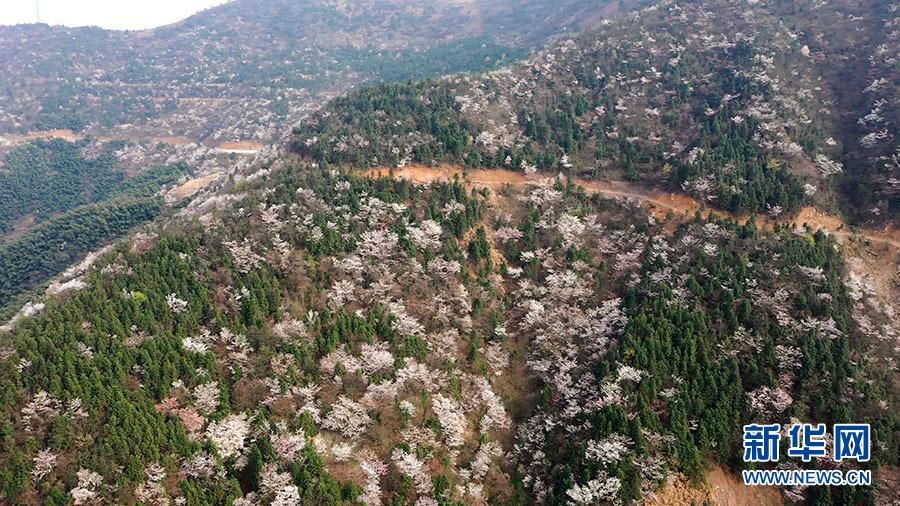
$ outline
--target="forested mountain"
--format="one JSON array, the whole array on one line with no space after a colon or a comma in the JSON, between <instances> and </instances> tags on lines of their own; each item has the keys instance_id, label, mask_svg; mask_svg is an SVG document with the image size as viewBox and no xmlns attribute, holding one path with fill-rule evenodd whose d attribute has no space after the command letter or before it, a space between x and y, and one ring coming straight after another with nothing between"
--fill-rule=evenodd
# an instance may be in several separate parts
<instances>
[{"instance_id":1,"label":"forested mountain","mask_svg":"<svg viewBox=\"0 0 900 506\"><path fill-rule=\"evenodd\" d=\"M89 28L67 28L33 24L0 28L0 132L13 133L63 128L126 136L178 136L213 145L228 141L273 141L283 129L331 95L363 81L419 78L456 71L489 69L521 56L556 35L587 26L616 11L642 2L638 0L564 0L559 2L495 0L370 0L349 2L330 0L237 0L166 27L140 32L120 32Z\"/></svg>"},{"instance_id":2,"label":"forested mountain","mask_svg":"<svg viewBox=\"0 0 900 506\"><path fill-rule=\"evenodd\" d=\"M128 32L29 25L0 28L0 134L0 189L0 275L0 308L51 277L107 239L158 213L162 202L148 183L167 184L188 171L203 178L212 178L237 162L216 149L234 141L250 141L249 146L231 145L232 151L255 153L290 129L289 125L335 92L369 80L395 81L460 71L489 69L522 56L561 33L598 22L605 16L641 3L570 0L551 6L548 2L376 0L357 2L266 0L237 0L169 26L142 32ZM119 200L128 189L127 176L184 163L173 178L144 173L139 218L132 203ZM78 133L62 132L73 144L58 141L26 144L38 130L71 129ZM104 215L99 227L86 232L72 220L85 220L92 210ZM123 218L107 229L105 220L110 214Z\"/></svg>"},{"instance_id":3,"label":"forested mountain","mask_svg":"<svg viewBox=\"0 0 900 506\"><path fill-rule=\"evenodd\" d=\"M740 213L759 212L775 215L796 210L804 201L843 211L857 221L892 222L897 218L898 134L898 7L886 0L857 2L665 2L555 45L533 58L486 75L453 77L437 81L366 88L338 99L297 130L295 150L321 162L367 166L419 163L465 162L469 166L505 167L527 172L538 170L604 178L624 178L689 193L713 206Z\"/></svg>"},{"instance_id":4,"label":"forested mountain","mask_svg":"<svg viewBox=\"0 0 900 506\"><path fill-rule=\"evenodd\" d=\"M840 248L826 234L699 219L659 223L636 206L603 199L562 180L535 187L469 191L460 182L419 186L390 179L373 179L281 160L260 169L258 181L193 204L182 215L108 252L76 279L79 287L32 306L7 335L0 364L3 442L0 485L8 501L87 504L91 501L196 504L509 504L630 503L654 493L673 472L699 478L708 462L739 467L741 423L753 420L869 421L874 425L874 469L898 464L896 398L876 359L863 354L869 341L893 325L875 296L847 274ZM815 503L872 504L891 492L868 487L785 489L785 494Z\"/></svg>"},{"instance_id":5,"label":"forested mountain","mask_svg":"<svg viewBox=\"0 0 900 506\"><path fill-rule=\"evenodd\" d=\"M900 449L897 300L889 275L861 275L855 243L786 218L805 203L828 209L854 200L878 202L882 220L892 216L890 185L897 80L892 77L897 8L882 2L702 1L660 3L556 43L525 61L484 74L370 86L338 98L295 128L289 150L243 164L183 207L74 267L0 329L0 500L12 504L338 505L633 504L648 501L675 482L701 488L708 469L742 470L742 424L870 422L873 432L872 459L866 463L782 457L779 469L872 469L874 486L779 488L783 500L812 504L873 505L896 502ZM684 215L605 197L575 183L574 177L622 179L693 195L722 212ZM506 169L490 189L460 177L424 184L359 171L368 167L393 168L414 164ZM109 186L86 176L101 158L74 156L57 178L87 202ZM878 113L844 130L838 117L854 114L871 100ZM79 231L94 215L74 206L63 229ZM873 254L895 271L898 248L888 240ZM858 65L863 52L870 76L827 80ZM837 91L870 78L876 81L855 95ZM413 32L401 15L385 33ZM129 199L123 224L146 209ZM352 18L354 2L324 4ZM867 196L852 193L853 177L871 186ZM528 2L518 12L541 34ZM58 215L21 237L37 241L39 228L55 226ZM512 169L535 177L502 180ZM47 204L31 212L60 212Z\"/></svg>"},{"instance_id":6,"label":"forested mountain","mask_svg":"<svg viewBox=\"0 0 900 506\"><path fill-rule=\"evenodd\" d=\"M79 145L60 140L48 142L37 141L10 152L0 166L0 235L14 229L16 220L41 221L56 212L64 211L80 205L98 201L117 191L126 179L126 173L117 167L112 150L107 150L90 160L83 156Z\"/></svg>"}]
</instances>

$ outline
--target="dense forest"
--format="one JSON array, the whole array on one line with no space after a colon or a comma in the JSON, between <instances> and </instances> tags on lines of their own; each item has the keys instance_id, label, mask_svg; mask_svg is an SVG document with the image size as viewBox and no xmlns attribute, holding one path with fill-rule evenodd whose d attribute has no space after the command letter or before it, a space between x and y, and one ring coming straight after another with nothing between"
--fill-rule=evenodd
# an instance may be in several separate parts
<instances>
[{"instance_id":1,"label":"dense forest","mask_svg":"<svg viewBox=\"0 0 900 506\"><path fill-rule=\"evenodd\" d=\"M33 213L36 221L42 221L55 213L68 210L78 206L103 200L126 179L126 174L116 168L115 159L110 150L93 159L88 159L81 155L80 145L60 140L47 141L36 141L15 149L8 153L0 170L0 232L8 232L16 221Z\"/></svg>"},{"instance_id":2,"label":"dense forest","mask_svg":"<svg viewBox=\"0 0 900 506\"><path fill-rule=\"evenodd\" d=\"M585 174L584 165L615 159L615 170L627 179L649 182L660 177L654 167L664 166L663 182L674 191L699 188L711 204L736 213L765 212L776 206L783 211L795 211L805 200L803 184L786 166L750 138L759 125L751 118L738 124L730 120L740 109L738 102L722 103L722 97L764 93L745 80L724 76L722 94L685 96L674 107L695 104L698 143L683 148L700 154L685 162L664 153L659 146L649 150L634 143L628 135L611 139L599 133L617 129L614 102L606 92L608 80L585 80L594 85L597 98L571 98L565 91L546 108L528 104L517 111L517 121L523 139L508 147L493 144L497 139L484 139L490 124L464 114L455 86L445 81L427 81L371 86L332 101L322 116L295 129L294 150L324 164L356 166L394 166L412 163L433 165L443 163L473 167L510 167L524 170L564 171L572 175L601 176L605 171L597 168ZM608 111L602 119L594 119L594 127L586 129L583 125L598 110ZM574 157L579 152L591 153L595 160ZM712 115L706 113L714 104L717 112ZM595 65L594 61L584 62L586 69Z\"/></svg>"},{"instance_id":3,"label":"dense forest","mask_svg":"<svg viewBox=\"0 0 900 506\"><path fill-rule=\"evenodd\" d=\"M707 476L756 468L873 470L873 486L778 487L776 500L817 505L881 505L896 501L900 446L896 353L895 266L891 239L876 247L853 230L819 230L786 217L808 205L834 212L861 201L860 221L896 215L891 169L896 148L890 73L897 10L885 1L662 1L560 41L516 64L532 43L578 25L602 6L579 0L503 2L427 4L372 0L355 3L240 0L144 36L158 52L134 65L97 73L96 82L70 80L73 54L56 55L39 66L64 77L30 97L64 113L50 124L77 127L99 122L102 112L158 118L179 108L140 86L108 87L106 83L170 83L186 96L212 94L261 139L297 105L296 86L383 80L334 99L295 128L287 150L242 161L188 203L164 204L160 189L188 174L186 164L147 168L134 176L118 167L114 151L92 143L36 142L12 151L0 171L0 304L18 312L0 327L0 504L346 505L403 506L640 504L665 491L710 493ZM871 461L783 458L773 465L743 462L744 423L871 423ZM607 198L576 183L576 178L613 180L699 200L697 213L680 214L651 202ZM480 186L465 174L416 185L391 170L415 164L513 170L529 175ZM41 50L75 39L83 56L110 45L130 59L117 34L77 30L48 40ZM224 120L190 104L183 123L202 129ZM45 119L13 111L0 124L38 125ZM436 71L493 71L410 82ZM482 35L507 20L527 32ZM7 99L27 84L10 73ZM171 115L162 121L169 133L180 127ZM843 192L875 184L868 196ZM361 174L370 167L386 168L380 177ZM247 9L268 7L254 23ZM279 45L301 40L307 51ZM450 21L466 21L463 37ZM298 16L321 23L298 27Z\"/></svg>"},{"instance_id":4,"label":"dense forest","mask_svg":"<svg viewBox=\"0 0 900 506\"><path fill-rule=\"evenodd\" d=\"M9 232L17 221L29 216L32 222L21 230L0 237L0 309L21 297L28 297L30 292L92 251L131 230L134 226L151 220L162 212L163 202L159 194L161 188L176 181L187 173L187 166L179 165L151 168L131 177L118 168L110 146L95 158L86 158L81 151L84 143L72 143L61 140L32 142L9 153L0 172L0 224Z\"/></svg>"},{"instance_id":5,"label":"dense forest","mask_svg":"<svg viewBox=\"0 0 900 506\"><path fill-rule=\"evenodd\" d=\"M861 324L865 301L849 294L841 253L826 235L695 218L670 230L629 205L606 200L565 182L493 194L454 183L419 186L386 178L373 180L303 164L288 165L229 196L215 195L192 216L165 223L111 251L89 269L76 292L48 300L40 313L22 321L7 335L2 370L2 490L10 502L37 494L49 505L96 498L117 502L133 496L146 503L174 497L184 504L271 504L411 503L426 497L445 505L471 502L568 504L572 501L631 503L660 487L671 472L699 478L710 463L739 469L741 423L756 420L872 421L876 441L871 467L897 464L899 422L887 384L859 353L870 331ZM822 504L875 504L874 488L785 490ZM489 199L506 211L496 214Z\"/></svg>"}]
</instances>

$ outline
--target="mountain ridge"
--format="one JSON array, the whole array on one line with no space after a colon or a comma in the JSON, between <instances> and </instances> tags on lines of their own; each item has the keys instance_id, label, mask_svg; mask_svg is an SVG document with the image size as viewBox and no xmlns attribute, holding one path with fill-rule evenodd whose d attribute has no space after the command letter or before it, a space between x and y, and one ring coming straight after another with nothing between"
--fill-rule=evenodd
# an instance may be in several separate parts
<instances>
[{"instance_id":1,"label":"mountain ridge","mask_svg":"<svg viewBox=\"0 0 900 506\"><path fill-rule=\"evenodd\" d=\"M35 129L90 127L94 134L117 132L120 136L179 135L214 144L222 141L275 140L282 127L293 123L322 99L363 81L374 79L397 80L463 70L480 70L522 55L571 26L581 27L616 2L596 4L583 0L567 0L558 11L534 0L512 4L505 0L484 0L469 3L380 0L352 3L318 0L300 3L283 0L239 0L198 13L178 23L143 32L118 32L92 28L54 28L43 25L0 26L0 67L5 67L4 95L0 95L0 131L21 133ZM197 97L199 111L180 101L179 97ZM623 6L638 5L642 0L622 2ZM420 59L404 65L403 61L419 55Z\"/></svg>"},{"instance_id":2,"label":"mountain ridge","mask_svg":"<svg viewBox=\"0 0 900 506\"><path fill-rule=\"evenodd\" d=\"M811 30L817 26L832 27L849 17L859 26L882 26L881 38L900 38L886 2L870 2L865 6L838 5L830 9L810 3L796 4L793 18L782 13L779 2L716 2L694 5L663 2L614 24L566 39L522 62L479 76L457 76L426 84L384 86L360 90L339 98L298 128L294 150L320 162L357 165L452 162L478 166L538 169L620 177L690 193L711 205L739 212L783 212L810 200L834 213L838 208L854 222L891 223L897 216L898 202L895 188L897 149L896 85L896 56L878 39L849 48L846 39L832 41ZM830 87L842 65L826 65L830 58L856 66L856 57L867 63L873 50L871 71L833 85L854 88L854 97L870 108L834 109L836 94ZM353 123L364 122L370 134L358 141L378 147L377 160L358 158L343 132ZM427 102L439 100L441 118L453 132L437 136L420 119L436 109ZM844 128L842 117L857 116L856 127ZM386 118L371 115L380 107ZM867 190L848 186L866 184ZM819 14L808 18L808 9Z\"/></svg>"}]
</instances>

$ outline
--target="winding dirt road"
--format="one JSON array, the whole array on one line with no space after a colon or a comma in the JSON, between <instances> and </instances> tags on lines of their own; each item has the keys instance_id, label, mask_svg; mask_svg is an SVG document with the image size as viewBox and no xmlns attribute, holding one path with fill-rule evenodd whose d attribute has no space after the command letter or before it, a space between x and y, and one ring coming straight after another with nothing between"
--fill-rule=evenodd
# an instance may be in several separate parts
<instances>
[{"instance_id":1,"label":"winding dirt road","mask_svg":"<svg viewBox=\"0 0 900 506\"><path fill-rule=\"evenodd\" d=\"M395 178L407 179L419 183L427 183L441 181L448 182L458 178L465 184L472 187L485 187L498 190L508 185L518 187L529 185L546 186L553 184L555 178L542 175L529 175L505 169L480 169L468 170L450 166L440 167L409 166L401 168L379 168L363 171L370 176L387 176L392 173ZM651 190L623 181L604 181L576 179L576 183L591 191L613 198L629 200L644 205L656 218L662 218L671 211L677 215L691 216L702 208L692 197L683 194ZM781 218L776 222L797 225L808 224L814 229L820 229L834 236L840 243L845 244L857 239L887 245L900 251L900 230L890 227L884 230L858 229L851 232L840 217L827 214L813 207L804 207L794 216ZM744 223L750 216L736 216L725 211L705 209L705 213L736 219ZM773 224L777 221L767 217L761 219L758 215L757 222Z\"/></svg>"}]
</instances>

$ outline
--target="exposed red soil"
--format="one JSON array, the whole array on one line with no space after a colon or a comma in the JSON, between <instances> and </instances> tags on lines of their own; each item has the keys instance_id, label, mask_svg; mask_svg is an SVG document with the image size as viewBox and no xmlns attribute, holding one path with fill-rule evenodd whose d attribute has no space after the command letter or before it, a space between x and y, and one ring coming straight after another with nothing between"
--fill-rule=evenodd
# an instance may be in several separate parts
<instances>
[{"instance_id":1,"label":"exposed red soil","mask_svg":"<svg viewBox=\"0 0 900 506\"><path fill-rule=\"evenodd\" d=\"M407 179L421 183L440 181L452 181L455 177L468 186L501 189L505 186L542 185L552 184L553 178L543 175L526 175L520 172L503 169L474 169L466 170L458 167L444 166L438 167L409 166L401 168L377 168L364 171L369 176L387 176L392 172L394 177ZM575 179L577 183L588 190L613 198L629 199L643 204L656 218L661 219L670 212L683 216L691 216L702 208L699 202L687 195L648 189L623 181L606 181ZM827 214L813 207L804 207L796 215L782 217L776 220L757 217L758 223L771 225L775 222L800 225L806 223L814 229L821 229L833 235L843 244L854 236L873 242L881 243L900 249L900 230L890 226L881 230L859 229L851 233L840 217ZM732 218L745 223L749 216L736 216L725 211L705 209L704 213Z\"/></svg>"},{"instance_id":2,"label":"exposed red soil","mask_svg":"<svg viewBox=\"0 0 900 506\"><path fill-rule=\"evenodd\" d=\"M218 149L225 150L238 150L242 151L247 150L257 151L261 150L265 146L262 144L257 142L247 141L237 141L233 142L225 142L218 146Z\"/></svg>"}]
</instances>

